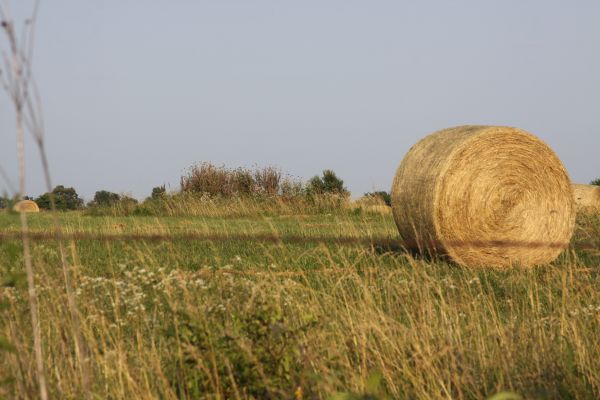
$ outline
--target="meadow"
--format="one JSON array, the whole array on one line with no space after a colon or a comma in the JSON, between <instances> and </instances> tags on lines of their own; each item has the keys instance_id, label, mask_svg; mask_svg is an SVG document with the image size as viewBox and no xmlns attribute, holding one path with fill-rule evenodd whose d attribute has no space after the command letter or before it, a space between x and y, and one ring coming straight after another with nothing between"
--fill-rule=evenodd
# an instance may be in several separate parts
<instances>
[{"instance_id":1,"label":"meadow","mask_svg":"<svg viewBox=\"0 0 600 400\"><path fill-rule=\"evenodd\" d=\"M56 238L45 236L54 229L49 212L28 215L33 240L32 253L38 294L45 370L51 398L72 399L86 398L335 399L490 398L558 398L588 399L600 397L600 218L599 214L580 214L571 247L555 262L532 269L461 268L441 258L425 258L406 251L397 244L398 234L391 215L344 209L274 209L261 213L261 206L238 203L150 216L91 215L80 212L60 212L86 353L84 358L76 350ZM0 396L7 398L36 398L37 389L19 220L19 215L0 213L0 274L3 278L0 294Z\"/></svg>"}]
</instances>

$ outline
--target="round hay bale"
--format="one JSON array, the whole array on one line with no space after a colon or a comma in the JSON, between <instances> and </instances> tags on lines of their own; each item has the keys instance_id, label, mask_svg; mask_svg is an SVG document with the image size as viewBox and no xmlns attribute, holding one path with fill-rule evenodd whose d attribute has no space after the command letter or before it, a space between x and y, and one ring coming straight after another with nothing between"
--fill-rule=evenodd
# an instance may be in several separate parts
<instances>
[{"instance_id":1,"label":"round hay bale","mask_svg":"<svg viewBox=\"0 0 600 400\"><path fill-rule=\"evenodd\" d=\"M552 262L568 245L574 229L575 219L574 195L569 176L556 154L541 140L521 129L498 126L460 126L439 131L426 137L411 148L397 170L392 189L392 203L394 219L406 246L427 253L446 255L459 264L467 266L532 266Z\"/></svg>"},{"instance_id":2,"label":"round hay bale","mask_svg":"<svg viewBox=\"0 0 600 400\"><path fill-rule=\"evenodd\" d=\"M18 202L14 205L13 210L17 212L21 212L36 213L40 211L38 206L34 201L30 200L23 200Z\"/></svg>"},{"instance_id":3,"label":"round hay bale","mask_svg":"<svg viewBox=\"0 0 600 400\"><path fill-rule=\"evenodd\" d=\"M595 185L575 184L573 186L575 197L575 202L578 209L582 210L599 211L600 209L600 186Z\"/></svg>"}]
</instances>

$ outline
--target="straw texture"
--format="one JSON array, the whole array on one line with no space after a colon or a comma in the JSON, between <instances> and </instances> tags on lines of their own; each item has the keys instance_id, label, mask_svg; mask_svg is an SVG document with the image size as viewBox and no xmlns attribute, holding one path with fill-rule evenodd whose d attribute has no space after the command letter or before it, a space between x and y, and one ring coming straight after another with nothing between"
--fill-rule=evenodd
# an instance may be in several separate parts
<instances>
[{"instance_id":1,"label":"straw texture","mask_svg":"<svg viewBox=\"0 0 600 400\"><path fill-rule=\"evenodd\" d=\"M575 184L573 186L575 197L575 202L579 210L600 211L600 186L595 185Z\"/></svg>"},{"instance_id":2,"label":"straw texture","mask_svg":"<svg viewBox=\"0 0 600 400\"><path fill-rule=\"evenodd\" d=\"M39 208L37 204L34 201L30 200L23 200L18 202L13 206L14 211L19 212L23 211L24 212L39 212Z\"/></svg>"},{"instance_id":3,"label":"straw texture","mask_svg":"<svg viewBox=\"0 0 600 400\"><path fill-rule=\"evenodd\" d=\"M546 144L534 136L517 128L494 126L460 126L436 132L426 137L411 148L397 170L392 189L392 203L394 219L406 246L423 252L446 255L459 264L467 266L532 266L552 262L569 243L575 224L574 196L569 177L560 160Z\"/></svg>"}]
</instances>

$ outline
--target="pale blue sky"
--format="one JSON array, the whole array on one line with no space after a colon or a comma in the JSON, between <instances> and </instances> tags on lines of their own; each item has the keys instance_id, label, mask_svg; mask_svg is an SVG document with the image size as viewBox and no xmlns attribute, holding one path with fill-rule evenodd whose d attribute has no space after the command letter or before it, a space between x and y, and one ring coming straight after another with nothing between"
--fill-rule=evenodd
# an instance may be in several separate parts
<instances>
[{"instance_id":1,"label":"pale blue sky","mask_svg":"<svg viewBox=\"0 0 600 400\"><path fill-rule=\"evenodd\" d=\"M87 200L100 189L130 193L141 199L155 186L166 183L175 191L182 171L195 162L208 161L229 166L276 165L293 175L308 178L329 167L339 173L355 196L374 189L388 190L396 167L409 147L422 137L438 129L463 124L493 124L517 126L540 136L559 154L575 181L587 182L600 175L600 1L501 0L495 1L385 1L319 0L291 1L41 0L34 67L43 100L48 148L55 183L75 187ZM13 114L4 95L0 101L0 127L3 136L0 158L2 166L16 178ZM45 190L32 146L28 159L28 193L36 196Z\"/></svg>"}]
</instances>

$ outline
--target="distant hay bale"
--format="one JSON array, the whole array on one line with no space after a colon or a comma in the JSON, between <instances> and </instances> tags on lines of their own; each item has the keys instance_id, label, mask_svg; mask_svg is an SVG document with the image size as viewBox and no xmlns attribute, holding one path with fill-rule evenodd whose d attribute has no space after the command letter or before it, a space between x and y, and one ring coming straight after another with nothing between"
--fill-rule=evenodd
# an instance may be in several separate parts
<instances>
[{"instance_id":1,"label":"distant hay bale","mask_svg":"<svg viewBox=\"0 0 600 400\"><path fill-rule=\"evenodd\" d=\"M36 213L40 211L38 206L34 201L30 200L23 200L18 202L14 205L13 210L17 212L21 212Z\"/></svg>"},{"instance_id":2,"label":"distant hay bale","mask_svg":"<svg viewBox=\"0 0 600 400\"><path fill-rule=\"evenodd\" d=\"M352 210L360 210L367 213L387 215L391 214L392 210L390 206L388 206L382 198L378 196L364 196L348 203L348 207Z\"/></svg>"},{"instance_id":3,"label":"distant hay bale","mask_svg":"<svg viewBox=\"0 0 600 400\"><path fill-rule=\"evenodd\" d=\"M456 263L467 266L507 266L511 265L532 266L552 262L568 245L576 223L573 191L568 174L556 154L541 140L521 129L496 126L460 126L439 131L426 137L411 148L397 170L392 189L392 207L395 221L406 246L427 253L447 255Z\"/></svg>"},{"instance_id":4,"label":"distant hay bale","mask_svg":"<svg viewBox=\"0 0 600 400\"><path fill-rule=\"evenodd\" d=\"M575 184L573 186L575 198L576 205L579 210L600 211L600 186L595 185Z\"/></svg>"}]
</instances>

